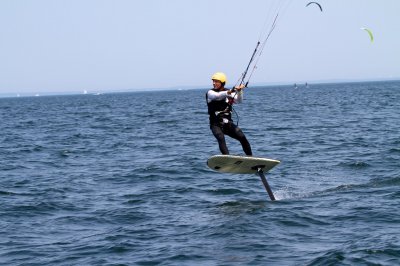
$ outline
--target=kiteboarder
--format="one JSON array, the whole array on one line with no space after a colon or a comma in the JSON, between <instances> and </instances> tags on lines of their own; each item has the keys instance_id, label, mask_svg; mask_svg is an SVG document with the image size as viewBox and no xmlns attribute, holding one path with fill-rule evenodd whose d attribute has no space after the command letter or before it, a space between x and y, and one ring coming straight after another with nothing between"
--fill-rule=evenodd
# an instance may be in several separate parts
<instances>
[{"instance_id":1,"label":"kiteboarder","mask_svg":"<svg viewBox=\"0 0 400 266\"><path fill-rule=\"evenodd\" d=\"M217 72L212 76L213 88L206 93L206 97L211 131L217 140L219 145L219 148L222 154L229 154L225 139L225 134L239 141L246 155L252 156L252 152L250 144L241 129L233 123L231 116L233 103L241 103L243 99L243 89L245 85L236 86L232 91L225 88L226 80L226 75L221 72Z\"/></svg>"}]
</instances>

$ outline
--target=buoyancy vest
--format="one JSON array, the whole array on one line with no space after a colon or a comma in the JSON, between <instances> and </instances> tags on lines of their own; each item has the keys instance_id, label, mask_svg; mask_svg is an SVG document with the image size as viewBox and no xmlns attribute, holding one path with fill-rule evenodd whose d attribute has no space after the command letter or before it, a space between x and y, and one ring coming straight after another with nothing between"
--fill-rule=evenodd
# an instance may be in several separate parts
<instances>
[{"instance_id":1,"label":"buoyancy vest","mask_svg":"<svg viewBox=\"0 0 400 266\"><path fill-rule=\"evenodd\" d=\"M227 121L232 121L231 114L232 110L232 106L229 103L227 97L222 100L215 100L208 102L208 91L206 94L206 100L208 107L208 111L210 123L210 125L217 125L223 123ZM218 92L220 91L212 88L213 91Z\"/></svg>"}]
</instances>

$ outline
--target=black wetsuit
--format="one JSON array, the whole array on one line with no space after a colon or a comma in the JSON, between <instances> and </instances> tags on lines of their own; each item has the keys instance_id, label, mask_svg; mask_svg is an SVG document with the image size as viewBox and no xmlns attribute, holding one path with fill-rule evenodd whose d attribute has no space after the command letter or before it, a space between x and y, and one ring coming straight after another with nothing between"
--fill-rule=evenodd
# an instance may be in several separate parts
<instances>
[{"instance_id":1,"label":"black wetsuit","mask_svg":"<svg viewBox=\"0 0 400 266\"><path fill-rule=\"evenodd\" d=\"M210 128L213 134L217 140L219 145L219 148L222 154L229 154L224 135L227 135L237 140L241 143L243 150L246 155L252 155L251 147L243 132L238 126L234 124L231 117L232 107L229 101L234 99L226 94L227 90L221 91L214 89L208 91L212 91L226 95L224 98L221 94L221 99L209 99L208 93L207 91L206 98L208 107L208 111L210 123Z\"/></svg>"}]
</instances>

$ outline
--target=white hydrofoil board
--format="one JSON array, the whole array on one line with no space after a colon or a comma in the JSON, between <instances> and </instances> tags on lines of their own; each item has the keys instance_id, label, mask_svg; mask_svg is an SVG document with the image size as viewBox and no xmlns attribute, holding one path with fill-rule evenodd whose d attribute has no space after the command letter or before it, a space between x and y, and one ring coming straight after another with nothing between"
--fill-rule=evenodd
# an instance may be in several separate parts
<instances>
[{"instance_id":1,"label":"white hydrofoil board","mask_svg":"<svg viewBox=\"0 0 400 266\"><path fill-rule=\"evenodd\" d=\"M208 159L207 163L208 167L214 170L219 172L241 174L250 174L257 173L259 168L265 173L267 172L280 163L280 161L271 159L255 157L240 156L228 155L214 155Z\"/></svg>"}]
</instances>

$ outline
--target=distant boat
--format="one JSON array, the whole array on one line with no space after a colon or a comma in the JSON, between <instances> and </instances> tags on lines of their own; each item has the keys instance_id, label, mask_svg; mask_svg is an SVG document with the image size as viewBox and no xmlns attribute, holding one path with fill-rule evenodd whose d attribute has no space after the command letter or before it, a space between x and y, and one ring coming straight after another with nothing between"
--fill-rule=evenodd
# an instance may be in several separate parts
<instances>
[{"instance_id":1,"label":"distant boat","mask_svg":"<svg viewBox=\"0 0 400 266\"><path fill-rule=\"evenodd\" d=\"M85 91L84 89L83 94L87 94L88 93L86 89Z\"/></svg>"},{"instance_id":2,"label":"distant boat","mask_svg":"<svg viewBox=\"0 0 400 266\"><path fill-rule=\"evenodd\" d=\"M41 96L39 94L35 94L36 97Z\"/></svg>"}]
</instances>

